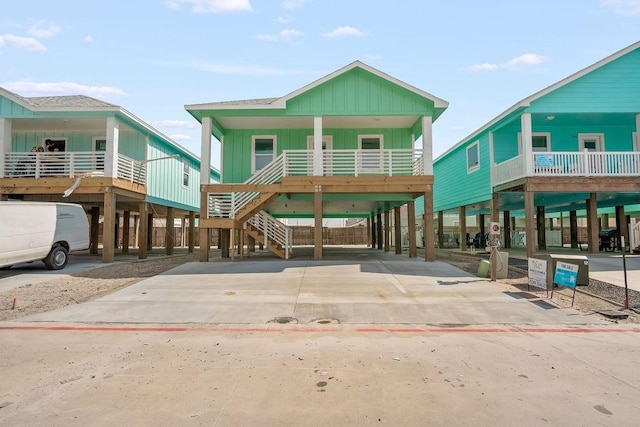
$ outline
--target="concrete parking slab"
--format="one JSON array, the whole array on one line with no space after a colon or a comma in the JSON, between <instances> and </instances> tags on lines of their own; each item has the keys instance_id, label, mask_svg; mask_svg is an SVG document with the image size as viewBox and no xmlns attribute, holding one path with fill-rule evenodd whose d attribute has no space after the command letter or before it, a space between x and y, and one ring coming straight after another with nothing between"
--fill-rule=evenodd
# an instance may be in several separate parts
<instances>
[{"instance_id":1,"label":"concrete parking slab","mask_svg":"<svg viewBox=\"0 0 640 427\"><path fill-rule=\"evenodd\" d=\"M523 324L539 325L550 324L604 324L599 318L583 314L568 308L559 308L538 299L515 298L500 286L466 273L446 263L427 263L423 260L383 256L363 259L313 261L309 260L269 260L219 261L204 263L189 263L94 301L24 318L21 321L144 323L264 324L284 317L298 323L331 322L347 324L419 324L452 325Z\"/></svg>"}]
</instances>

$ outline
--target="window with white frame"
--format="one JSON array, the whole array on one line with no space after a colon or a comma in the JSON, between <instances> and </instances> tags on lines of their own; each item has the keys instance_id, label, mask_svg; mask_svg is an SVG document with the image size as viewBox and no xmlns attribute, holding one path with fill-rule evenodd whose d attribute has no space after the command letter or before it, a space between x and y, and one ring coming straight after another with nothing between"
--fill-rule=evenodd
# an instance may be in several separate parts
<instances>
[{"instance_id":1,"label":"window with white frame","mask_svg":"<svg viewBox=\"0 0 640 427\"><path fill-rule=\"evenodd\" d=\"M382 172L383 168L383 135L379 134L380 135L358 135L358 147L361 153L361 160L360 169L365 172Z\"/></svg>"},{"instance_id":2,"label":"window with white frame","mask_svg":"<svg viewBox=\"0 0 640 427\"><path fill-rule=\"evenodd\" d=\"M190 171L190 166L186 158L183 162L183 166L182 183L184 187L189 187Z\"/></svg>"},{"instance_id":3,"label":"window with white frame","mask_svg":"<svg viewBox=\"0 0 640 427\"><path fill-rule=\"evenodd\" d=\"M532 135L532 152L547 152L551 151L550 136L550 132L533 132ZM520 156L523 152L522 147L522 134L518 132L518 153Z\"/></svg>"},{"instance_id":4,"label":"window with white frame","mask_svg":"<svg viewBox=\"0 0 640 427\"><path fill-rule=\"evenodd\" d=\"M468 147L466 151L467 163L467 171L472 172L480 168L479 145L478 140Z\"/></svg>"},{"instance_id":5,"label":"window with white frame","mask_svg":"<svg viewBox=\"0 0 640 427\"><path fill-rule=\"evenodd\" d=\"M262 169L275 158L276 148L276 136L270 135L256 135L252 137L252 174Z\"/></svg>"},{"instance_id":6,"label":"window with white frame","mask_svg":"<svg viewBox=\"0 0 640 427\"><path fill-rule=\"evenodd\" d=\"M93 150L95 151L95 155L93 163L95 170L104 170L105 159L106 143L106 137L93 137Z\"/></svg>"}]
</instances>

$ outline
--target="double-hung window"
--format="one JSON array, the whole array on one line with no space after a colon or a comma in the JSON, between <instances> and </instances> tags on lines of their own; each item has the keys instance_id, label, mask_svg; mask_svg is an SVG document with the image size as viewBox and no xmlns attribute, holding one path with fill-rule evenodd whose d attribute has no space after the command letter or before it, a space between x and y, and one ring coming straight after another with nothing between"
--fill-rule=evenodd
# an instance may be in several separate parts
<instances>
[{"instance_id":1,"label":"double-hung window","mask_svg":"<svg viewBox=\"0 0 640 427\"><path fill-rule=\"evenodd\" d=\"M479 169L480 167L479 144L478 140L468 147L466 151L467 163L467 172L472 172Z\"/></svg>"},{"instance_id":2,"label":"double-hung window","mask_svg":"<svg viewBox=\"0 0 640 427\"><path fill-rule=\"evenodd\" d=\"M183 162L183 174L182 181L183 187L189 187L190 172L190 168L189 164L185 159Z\"/></svg>"},{"instance_id":3,"label":"double-hung window","mask_svg":"<svg viewBox=\"0 0 640 427\"><path fill-rule=\"evenodd\" d=\"M271 136L258 135L252 137L252 174L262 169L273 160L274 160L276 151L276 136Z\"/></svg>"}]
</instances>

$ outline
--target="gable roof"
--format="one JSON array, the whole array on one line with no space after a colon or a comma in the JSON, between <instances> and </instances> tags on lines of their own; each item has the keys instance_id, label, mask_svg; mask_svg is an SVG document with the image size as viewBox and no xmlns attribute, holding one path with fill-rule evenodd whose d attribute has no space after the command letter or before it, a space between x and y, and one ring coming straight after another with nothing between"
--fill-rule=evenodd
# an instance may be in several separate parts
<instances>
[{"instance_id":1,"label":"gable roof","mask_svg":"<svg viewBox=\"0 0 640 427\"><path fill-rule=\"evenodd\" d=\"M532 102L582 77L640 48L640 41L635 43L622 49L587 67L527 97L516 103L484 125L464 138L435 159L434 162L445 156L460 146L484 132L511 115L530 106Z\"/></svg>"},{"instance_id":2,"label":"gable roof","mask_svg":"<svg viewBox=\"0 0 640 427\"><path fill-rule=\"evenodd\" d=\"M431 100L434 104L434 108L447 108L449 104L448 102L431 94L406 83L376 69L360 61L355 61L350 64L311 83L282 97L276 98L268 98L249 100L217 102L209 103L185 105L185 109L190 110L235 109L244 109L248 107L259 109L285 109L287 101L353 69L360 68L401 87L421 97Z\"/></svg>"}]
</instances>

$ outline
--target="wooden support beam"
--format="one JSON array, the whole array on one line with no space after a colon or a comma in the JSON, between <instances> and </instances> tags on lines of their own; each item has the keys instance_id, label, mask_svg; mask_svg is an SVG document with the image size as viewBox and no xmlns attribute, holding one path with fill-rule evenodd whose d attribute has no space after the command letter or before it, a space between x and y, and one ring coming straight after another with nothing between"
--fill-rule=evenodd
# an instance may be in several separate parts
<instances>
[{"instance_id":1,"label":"wooden support beam","mask_svg":"<svg viewBox=\"0 0 640 427\"><path fill-rule=\"evenodd\" d=\"M372 247L372 235L371 218L369 217L368 216L366 220L367 234L367 247Z\"/></svg>"},{"instance_id":2,"label":"wooden support beam","mask_svg":"<svg viewBox=\"0 0 640 427\"><path fill-rule=\"evenodd\" d=\"M314 194L314 260L323 260L323 229L322 225L323 213L322 190L322 186L316 186Z\"/></svg>"},{"instance_id":3,"label":"wooden support beam","mask_svg":"<svg viewBox=\"0 0 640 427\"><path fill-rule=\"evenodd\" d=\"M385 210L384 215L384 251L389 253L391 244L390 243L390 236L391 232L390 221L390 212L389 210Z\"/></svg>"},{"instance_id":4,"label":"wooden support beam","mask_svg":"<svg viewBox=\"0 0 640 427\"><path fill-rule=\"evenodd\" d=\"M119 214L116 210L115 214L114 225L114 248L118 248L119 246L119 223L120 221Z\"/></svg>"},{"instance_id":5,"label":"wooden support beam","mask_svg":"<svg viewBox=\"0 0 640 427\"><path fill-rule=\"evenodd\" d=\"M402 245L401 222L401 216L400 207L394 207L394 238L395 254L402 254Z\"/></svg>"},{"instance_id":6,"label":"wooden support beam","mask_svg":"<svg viewBox=\"0 0 640 427\"><path fill-rule=\"evenodd\" d=\"M204 222L208 216L208 195L206 192L202 191L200 195L200 204L199 227L199 232L198 230L199 238L199 262L207 262L209 259L209 248L210 241L209 236L210 232L208 227Z\"/></svg>"},{"instance_id":7,"label":"wooden support beam","mask_svg":"<svg viewBox=\"0 0 640 427\"><path fill-rule=\"evenodd\" d=\"M467 250L467 239L466 216L466 207L462 205L459 209L459 248L462 252Z\"/></svg>"},{"instance_id":8,"label":"wooden support beam","mask_svg":"<svg viewBox=\"0 0 640 427\"><path fill-rule=\"evenodd\" d=\"M510 211L506 210L507 211L503 211L503 230L504 248L509 249L507 248L511 248L511 222Z\"/></svg>"},{"instance_id":9,"label":"wooden support beam","mask_svg":"<svg viewBox=\"0 0 640 427\"><path fill-rule=\"evenodd\" d=\"M99 227L100 207L96 206L92 206L91 209L90 238L90 246L89 253L93 255L98 255L99 237Z\"/></svg>"},{"instance_id":10,"label":"wooden support beam","mask_svg":"<svg viewBox=\"0 0 640 427\"><path fill-rule=\"evenodd\" d=\"M221 257L224 258L230 258L230 243L231 229L219 229Z\"/></svg>"},{"instance_id":11,"label":"wooden support beam","mask_svg":"<svg viewBox=\"0 0 640 427\"><path fill-rule=\"evenodd\" d=\"M480 236L479 238L480 248L484 248L486 247L485 236L485 215L483 214L479 214L477 220L478 232L479 230Z\"/></svg>"},{"instance_id":12,"label":"wooden support beam","mask_svg":"<svg viewBox=\"0 0 640 427\"><path fill-rule=\"evenodd\" d=\"M106 263L110 263L114 261L114 248L115 244L114 239L115 215L116 197L113 191L104 192L104 197L103 216L104 220L103 225L103 248L102 261Z\"/></svg>"},{"instance_id":13,"label":"wooden support beam","mask_svg":"<svg viewBox=\"0 0 640 427\"><path fill-rule=\"evenodd\" d=\"M430 262L435 262L435 236L433 228L433 196L431 191L429 191L424 193L423 197L424 203L423 226L425 253L425 261Z\"/></svg>"},{"instance_id":14,"label":"wooden support beam","mask_svg":"<svg viewBox=\"0 0 640 427\"><path fill-rule=\"evenodd\" d=\"M536 218L537 238L538 250L542 251L546 250L545 216L545 206L537 206L536 211L537 211Z\"/></svg>"},{"instance_id":15,"label":"wooden support beam","mask_svg":"<svg viewBox=\"0 0 640 427\"><path fill-rule=\"evenodd\" d=\"M500 201L498 192L494 192L492 195L492 199L490 217L490 222L499 222L499 201ZM497 249L496 246L491 246L491 264L490 281L496 281L497 277L497 265L498 261L496 253ZM490 236L490 239L499 238L499 236ZM484 226L481 234L484 236Z\"/></svg>"},{"instance_id":16,"label":"wooden support beam","mask_svg":"<svg viewBox=\"0 0 640 427\"><path fill-rule=\"evenodd\" d=\"M589 253L598 253L599 249L598 238L599 230L598 226L597 207L597 193L590 193L590 198L586 200L587 213L588 245L588 249Z\"/></svg>"},{"instance_id":17,"label":"wooden support beam","mask_svg":"<svg viewBox=\"0 0 640 427\"><path fill-rule=\"evenodd\" d=\"M624 237L625 241L625 247L629 247L629 236L628 232L627 219L625 213L624 206L620 205L615 207L616 223L616 228L620 236L617 238Z\"/></svg>"},{"instance_id":18,"label":"wooden support beam","mask_svg":"<svg viewBox=\"0 0 640 427\"><path fill-rule=\"evenodd\" d=\"M525 217L526 224L525 229L526 241L527 257L529 258L534 256L535 252L535 217L534 213L535 209L534 202L534 193L531 191L524 191Z\"/></svg>"},{"instance_id":19,"label":"wooden support beam","mask_svg":"<svg viewBox=\"0 0 640 427\"><path fill-rule=\"evenodd\" d=\"M376 218L375 214L372 214L371 219L371 248L375 250L377 243L377 238L376 233L377 227L376 222Z\"/></svg>"},{"instance_id":20,"label":"wooden support beam","mask_svg":"<svg viewBox=\"0 0 640 427\"><path fill-rule=\"evenodd\" d=\"M577 212L573 209L570 213L570 244L571 248L576 249L579 247L578 231L577 220Z\"/></svg>"},{"instance_id":21,"label":"wooden support beam","mask_svg":"<svg viewBox=\"0 0 640 427\"><path fill-rule=\"evenodd\" d=\"M173 207L167 207L166 215L165 230L165 255L173 255L174 251L175 241L175 229L174 225L175 219L175 213Z\"/></svg>"},{"instance_id":22,"label":"wooden support beam","mask_svg":"<svg viewBox=\"0 0 640 427\"><path fill-rule=\"evenodd\" d=\"M124 253L128 253L129 251L130 228L130 210L125 210L123 216L122 251Z\"/></svg>"},{"instance_id":23,"label":"wooden support beam","mask_svg":"<svg viewBox=\"0 0 640 427\"><path fill-rule=\"evenodd\" d=\"M438 211L438 246L440 248L444 248L444 215L443 211Z\"/></svg>"},{"instance_id":24,"label":"wooden support beam","mask_svg":"<svg viewBox=\"0 0 640 427\"><path fill-rule=\"evenodd\" d=\"M377 230L376 235L377 233L377 249L382 251L383 247L383 229L382 214L378 213L376 216Z\"/></svg>"},{"instance_id":25,"label":"wooden support beam","mask_svg":"<svg viewBox=\"0 0 640 427\"><path fill-rule=\"evenodd\" d=\"M194 253L195 245L195 214L194 210L189 212L188 221L188 253Z\"/></svg>"},{"instance_id":26,"label":"wooden support beam","mask_svg":"<svg viewBox=\"0 0 640 427\"><path fill-rule=\"evenodd\" d=\"M148 214L147 229L148 227L147 236L147 249L150 253L151 250L152 252L153 244L154 220L153 219L154 217L152 212L149 212Z\"/></svg>"},{"instance_id":27,"label":"wooden support beam","mask_svg":"<svg viewBox=\"0 0 640 427\"><path fill-rule=\"evenodd\" d=\"M409 250L409 258L417 258L416 230L415 217L415 202L412 200L407 202L408 222L408 228Z\"/></svg>"},{"instance_id":28,"label":"wooden support beam","mask_svg":"<svg viewBox=\"0 0 640 427\"><path fill-rule=\"evenodd\" d=\"M147 245L148 237L147 239L148 227L148 203L142 201L139 205L139 220L138 229L139 227L138 236L138 259L147 259Z\"/></svg>"}]
</instances>

